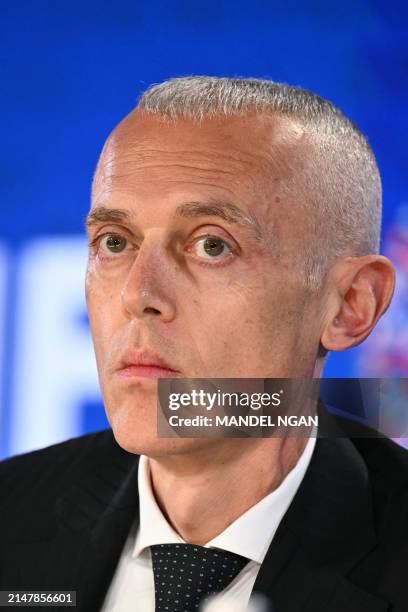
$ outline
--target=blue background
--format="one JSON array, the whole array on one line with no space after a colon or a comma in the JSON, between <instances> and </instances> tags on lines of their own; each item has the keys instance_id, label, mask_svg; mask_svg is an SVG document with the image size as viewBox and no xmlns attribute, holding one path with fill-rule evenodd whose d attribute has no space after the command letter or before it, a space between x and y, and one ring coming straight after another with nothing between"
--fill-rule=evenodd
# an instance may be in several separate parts
<instances>
[{"instance_id":1,"label":"blue background","mask_svg":"<svg viewBox=\"0 0 408 612\"><path fill-rule=\"evenodd\" d=\"M0 458L54 442L105 426L84 306L82 280L86 248L82 225L89 206L89 185L98 155L109 130L135 105L139 93L150 84L175 76L196 74L263 77L309 88L337 104L369 138L381 169L384 188L384 219L383 252L391 257L398 268L398 290L394 304L373 335L361 349L330 356L325 376L408 376L408 212L407 134L408 68L407 3L370 0L314 1L188 1L120 0L114 2L84 0L80 2L2 2L1 51L2 122L0 156L1 223L0 238L0 386Z\"/></svg>"}]
</instances>

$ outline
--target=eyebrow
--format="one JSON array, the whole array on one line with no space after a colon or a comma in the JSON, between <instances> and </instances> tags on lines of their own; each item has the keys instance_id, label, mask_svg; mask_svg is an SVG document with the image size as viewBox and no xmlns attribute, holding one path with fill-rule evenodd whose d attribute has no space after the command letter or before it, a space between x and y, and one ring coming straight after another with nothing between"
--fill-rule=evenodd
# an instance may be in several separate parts
<instances>
[{"instance_id":1,"label":"eyebrow","mask_svg":"<svg viewBox=\"0 0 408 612\"><path fill-rule=\"evenodd\" d=\"M211 202L207 203L199 202L187 202L178 206L175 211L175 217L189 218L214 217L218 217L230 224L234 224L251 231L258 241L262 239L263 235L260 224L254 216L245 213L237 206L233 204L225 202ZM86 218L85 224L87 229L93 226L103 223L116 223L131 222L131 216L127 210L116 208L109 208L101 206L90 211Z\"/></svg>"}]
</instances>

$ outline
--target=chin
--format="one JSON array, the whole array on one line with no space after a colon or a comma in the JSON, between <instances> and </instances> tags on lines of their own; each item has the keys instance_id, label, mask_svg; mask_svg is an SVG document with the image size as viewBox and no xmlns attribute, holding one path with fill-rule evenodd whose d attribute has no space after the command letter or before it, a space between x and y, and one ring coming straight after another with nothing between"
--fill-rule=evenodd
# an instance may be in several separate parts
<instances>
[{"instance_id":1,"label":"chin","mask_svg":"<svg viewBox=\"0 0 408 612\"><path fill-rule=\"evenodd\" d=\"M116 441L122 449L130 453L138 455L142 454L153 458L157 458L188 453L203 445L199 439L179 438L158 438L156 432L152 435L146 431L133 432L128 430L124 431L117 428L113 428L113 433Z\"/></svg>"},{"instance_id":2,"label":"chin","mask_svg":"<svg viewBox=\"0 0 408 612\"><path fill-rule=\"evenodd\" d=\"M157 436L157 411L156 404L154 401L154 405L146 405L135 410L134 404L131 406L122 406L111 411L107 410L109 422L113 431L113 434L118 445L126 451L133 454L142 454L153 457L158 457L187 452L195 447L200 443L200 439L172 437L166 438Z\"/></svg>"}]
</instances>

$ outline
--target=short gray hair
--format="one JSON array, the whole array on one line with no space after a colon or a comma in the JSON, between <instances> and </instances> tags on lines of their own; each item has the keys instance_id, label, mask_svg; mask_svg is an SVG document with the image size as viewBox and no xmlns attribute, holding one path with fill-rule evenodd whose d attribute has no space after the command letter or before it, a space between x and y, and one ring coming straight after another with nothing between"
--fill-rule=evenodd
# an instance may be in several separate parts
<instances>
[{"instance_id":1,"label":"short gray hair","mask_svg":"<svg viewBox=\"0 0 408 612\"><path fill-rule=\"evenodd\" d=\"M312 236L295 256L297 264L302 271L307 287L319 288L330 266L337 258L349 255L358 256L379 252L381 220L381 180L373 152L366 138L333 104L317 95L301 88L271 81L251 78L224 78L201 76L192 76L172 79L150 87L139 99L138 108L174 120L185 118L199 121L211 117L266 113L289 118L301 125L306 133L314 151L302 170L302 179L289 187L292 194L306 206L310 214Z\"/></svg>"}]
</instances>

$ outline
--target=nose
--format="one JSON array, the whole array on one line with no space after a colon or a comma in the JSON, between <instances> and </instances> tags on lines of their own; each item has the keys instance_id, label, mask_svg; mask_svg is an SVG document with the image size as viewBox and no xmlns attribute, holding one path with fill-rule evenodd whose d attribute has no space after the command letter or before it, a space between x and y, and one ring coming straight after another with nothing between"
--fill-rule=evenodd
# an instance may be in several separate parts
<instances>
[{"instance_id":1,"label":"nose","mask_svg":"<svg viewBox=\"0 0 408 612\"><path fill-rule=\"evenodd\" d=\"M172 275L170 262L168 260L168 256L159 246L148 245L144 241L130 269L121 292L121 300L123 308L128 318L156 317L164 322L170 322L175 317L176 311L175 297L171 295L173 289L171 279Z\"/></svg>"}]
</instances>

